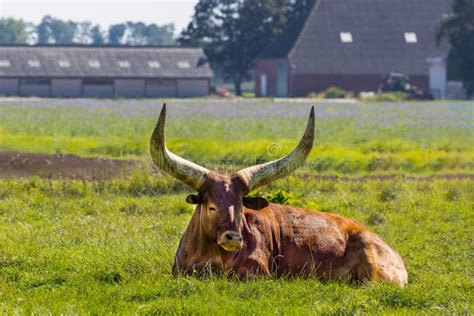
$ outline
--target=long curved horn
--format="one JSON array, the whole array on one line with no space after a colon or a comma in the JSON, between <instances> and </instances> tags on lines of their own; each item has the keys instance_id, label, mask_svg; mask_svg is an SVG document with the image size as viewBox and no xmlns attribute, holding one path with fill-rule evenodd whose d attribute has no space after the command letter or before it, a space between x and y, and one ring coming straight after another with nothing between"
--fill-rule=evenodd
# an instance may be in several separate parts
<instances>
[{"instance_id":1,"label":"long curved horn","mask_svg":"<svg viewBox=\"0 0 474 316\"><path fill-rule=\"evenodd\" d=\"M206 179L209 170L194 163L184 159L172 153L166 148L164 131L166 112L166 104L164 104L161 111L159 118L150 140L150 150L153 160L160 169L167 172L174 177L199 191Z\"/></svg>"},{"instance_id":2,"label":"long curved horn","mask_svg":"<svg viewBox=\"0 0 474 316\"><path fill-rule=\"evenodd\" d=\"M286 176L302 165L303 165L313 146L314 138L314 127L315 123L314 106L312 106L306 129L304 134L296 148L290 153L288 155L276 160L239 170L237 174L247 183L249 192L259 187Z\"/></svg>"}]
</instances>

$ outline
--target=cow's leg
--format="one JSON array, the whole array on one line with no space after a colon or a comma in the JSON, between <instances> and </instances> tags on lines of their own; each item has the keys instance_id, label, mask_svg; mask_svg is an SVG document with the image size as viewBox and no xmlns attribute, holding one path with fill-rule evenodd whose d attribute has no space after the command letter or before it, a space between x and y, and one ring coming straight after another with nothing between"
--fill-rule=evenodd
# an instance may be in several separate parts
<instances>
[{"instance_id":1,"label":"cow's leg","mask_svg":"<svg viewBox=\"0 0 474 316\"><path fill-rule=\"evenodd\" d=\"M364 262L364 243L360 234L350 234L346 243L343 257L337 260L322 264L316 267L315 274L321 279L326 280L351 281L360 282L359 278L366 278L366 276L358 272L358 268L361 266L361 262Z\"/></svg>"},{"instance_id":2,"label":"cow's leg","mask_svg":"<svg viewBox=\"0 0 474 316\"><path fill-rule=\"evenodd\" d=\"M234 271L239 279L249 278L258 276L262 276L262 275L270 277L271 275L267 264L259 258L257 259L252 258L248 258L244 261L242 261L238 264L238 268Z\"/></svg>"},{"instance_id":3,"label":"cow's leg","mask_svg":"<svg viewBox=\"0 0 474 316\"><path fill-rule=\"evenodd\" d=\"M377 281L391 283L403 286L407 284L408 276L403 261L398 253L393 250L374 233L364 233L361 239L363 246L363 250L360 254L360 260L355 271L356 279L361 282L370 281Z\"/></svg>"}]
</instances>

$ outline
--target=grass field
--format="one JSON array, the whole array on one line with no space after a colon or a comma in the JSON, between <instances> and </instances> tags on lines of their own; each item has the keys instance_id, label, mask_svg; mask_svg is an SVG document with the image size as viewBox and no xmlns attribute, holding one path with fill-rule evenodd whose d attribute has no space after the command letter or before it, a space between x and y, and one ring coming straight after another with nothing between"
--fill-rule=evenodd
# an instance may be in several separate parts
<instances>
[{"instance_id":1,"label":"grass field","mask_svg":"<svg viewBox=\"0 0 474 316\"><path fill-rule=\"evenodd\" d=\"M404 289L386 285L367 285L360 287L334 283L324 284L314 280L269 280L265 279L241 282L230 279L172 278L170 268L179 238L192 213L192 207L184 203L185 194L182 187L173 185L173 181L118 180L98 183L49 181L38 179L0 182L1 195L0 212L0 312L45 313L73 312L98 314L143 312L160 313L175 312L208 314L213 313L250 314L287 313L292 314L325 313L382 312L442 314L447 313L473 313L473 250L472 181L405 182L401 181L386 182L348 183L329 181L305 181L292 177L266 188L270 193L291 188L295 198L290 203L320 210L329 210L355 218L378 233L404 257L409 274L409 285Z\"/></svg>"},{"instance_id":2,"label":"grass field","mask_svg":"<svg viewBox=\"0 0 474 316\"><path fill-rule=\"evenodd\" d=\"M416 103L396 104L316 104L316 143L305 170L310 173L325 173L350 174L391 172L401 173L471 172L474 168L474 139L471 134L474 129L473 102L442 102ZM161 103L156 101L49 100L24 103L27 101L11 102L0 107L0 149L34 152L58 153L71 153L82 156L103 156L117 158L147 159L149 136L161 108ZM275 158L291 150L303 132L310 106L316 103L273 103L269 102L193 100L189 101L170 101L167 133L171 150L203 165L240 166Z\"/></svg>"},{"instance_id":3,"label":"grass field","mask_svg":"<svg viewBox=\"0 0 474 316\"><path fill-rule=\"evenodd\" d=\"M343 283L324 283L310 279L258 279L239 282L234 279L210 276L203 279L192 277L172 278L170 270L177 243L194 209L183 200L191 191L168 176L152 175L146 170L137 170L131 178L99 181L78 181L40 178L0 180L0 314L241 314L425 314L473 314L474 288L474 184L470 179L407 180L401 177L389 181L375 180L360 180L359 176L392 173L420 177L432 174L473 174L473 114L474 104L467 102L431 102L395 104L317 104L317 143L307 166L302 172L267 186L257 193L279 202L340 214L354 218L374 230L405 259L410 283L404 288L379 284L356 286ZM18 100L0 104L0 149L30 152L62 153L148 161L148 137L162 105L153 101L67 100ZM274 158L289 151L301 135L311 103L232 102L226 103L208 100L170 101L167 134L171 150L193 160L226 169ZM309 176L322 173L345 175L345 179L319 179Z\"/></svg>"}]
</instances>

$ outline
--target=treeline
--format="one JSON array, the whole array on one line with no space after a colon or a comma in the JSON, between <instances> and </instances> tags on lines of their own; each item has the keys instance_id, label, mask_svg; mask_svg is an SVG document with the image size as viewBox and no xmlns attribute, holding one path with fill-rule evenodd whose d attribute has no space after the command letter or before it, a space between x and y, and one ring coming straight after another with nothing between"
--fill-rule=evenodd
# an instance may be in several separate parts
<instances>
[{"instance_id":1,"label":"treeline","mask_svg":"<svg viewBox=\"0 0 474 316\"><path fill-rule=\"evenodd\" d=\"M99 45L103 44L120 45L172 45L175 43L174 36L175 29L174 24L166 24L161 26L154 24L147 24L140 22L128 22L112 25L107 29L102 29L98 24L94 24L88 21L78 22L61 20L48 15L43 17L39 24L28 23L22 20L11 18L4 18L0 19L0 44L88 44Z\"/></svg>"}]
</instances>

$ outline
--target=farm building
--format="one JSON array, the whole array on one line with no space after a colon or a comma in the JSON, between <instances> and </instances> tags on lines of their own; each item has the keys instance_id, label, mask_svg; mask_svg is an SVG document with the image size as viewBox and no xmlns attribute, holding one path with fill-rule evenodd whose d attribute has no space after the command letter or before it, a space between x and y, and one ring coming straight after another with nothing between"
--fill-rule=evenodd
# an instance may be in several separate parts
<instances>
[{"instance_id":1,"label":"farm building","mask_svg":"<svg viewBox=\"0 0 474 316\"><path fill-rule=\"evenodd\" d=\"M391 72L403 73L409 75L412 83L425 90L431 90L435 96L441 97L445 95L446 85L446 57L448 50L447 46L438 47L436 43L436 30L443 13L450 11L451 0L317 0L306 18L295 22L273 43L263 50L256 61L256 92L258 96L306 96L312 92L320 92L331 86L336 86L352 92L376 91L383 78Z\"/></svg>"},{"instance_id":2,"label":"farm building","mask_svg":"<svg viewBox=\"0 0 474 316\"><path fill-rule=\"evenodd\" d=\"M213 75L210 67L206 62L204 52L199 48L159 47L61 46L51 46L0 46L0 95L17 96L65 97L192 97L208 95L211 80Z\"/></svg>"}]
</instances>

